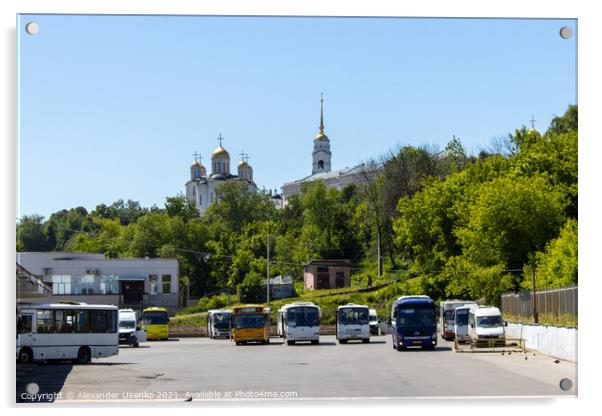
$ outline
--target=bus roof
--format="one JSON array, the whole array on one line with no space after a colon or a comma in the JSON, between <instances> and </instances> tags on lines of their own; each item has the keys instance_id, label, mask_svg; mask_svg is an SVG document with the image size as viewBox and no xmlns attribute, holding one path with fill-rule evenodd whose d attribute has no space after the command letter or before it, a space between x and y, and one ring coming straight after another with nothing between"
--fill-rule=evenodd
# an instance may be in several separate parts
<instances>
[{"instance_id":1,"label":"bus roof","mask_svg":"<svg viewBox=\"0 0 602 416\"><path fill-rule=\"evenodd\" d=\"M250 304L246 305L239 305L235 306L231 309L233 314L242 313L261 313L270 311L262 305L253 304Z\"/></svg>"},{"instance_id":2,"label":"bus roof","mask_svg":"<svg viewBox=\"0 0 602 416\"><path fill-rule=\"evenodd\" d=\"M455 309L458 305L462 306L467 305L475 305L478 303L474 301L462 300L447 300L442 302L441 301L441 306L444 310Z\"/></svg>"},{"instance_id":3,"label":"bus roof","mask_svg":"<svg viewBox=\"0 0 602 416\"><path fill-rule=\"evenodd\" d=\"M476 316L494 316L501 315L499 308L491 306L483 305L476 306L474 305L470 308L470 312L474 314Z\"/></svg>"},{"instance_id":4,"label":"bus roof","mask_svg":"<svg viewBox=\"0 0 602 416\"><path fill-rule=\"evenodd\" d=\"M143 310L143 312L166 312L167 314L167 309L163 307L156 307L152 306L154 307L148 307Z\"/></svg>"},{"instance_id":5,"label":"bus roof","mask_svg":"<svg viewBox=\"0 0 602 416\"><path fill-rule=\"evenodd\" d=\"M220 313L223 314L231 314L232 312L232 310L218 309L207 310L209 315L212 314Z\"/></svg>"},{"instance_id":6,"label":"bus roof","mask_svg":"<svg viewBox=\"0 0 602 416\"><path fill-rule=\"evenodd\" d=\"M394 307L398 306L399 305L433 305L434 307L434 301L429 297L421 297L415 296L417 297L401 297L394 301L392 305Z\"/></svg>"},{"instance_id":7,"label":"bus roof","mask_svg":"<svg viewBox=\"0 0 602 416\"><path fill-rule=\"evenodd\" d=\"M295 307L313 307L319 309L321 308L312 302L305 302L297 301L299 302L295 302L283 305L279 310L280 311L284 311L290 308Z\"/></svg>"},{"instance_id":8,"label":"bus roof","mask_svg":"<svg viewBox=\"0 0 602 416\"><path fill-rule=\"evenodd\" d=\"M337 310L339 310L343 308L353 307L358 308L364 308L369 309L369 307L365 305L361 305L352 303L347 303L349 304L343 305L338 306Z\"/></svg>"},{"instance_id":9,"label":"bus roof","mask_svg":"<svg viewBox=\"0 0 602 416\"><path fill-rule=\"evenodd\" d=\"M110 310L118 310L118 306L113 305L91 304L81 303L49 303L45 304L29 304L20 308L21 309L63 309L67 310L72 309L79 309Z\"/></svg>"}]
</instances>

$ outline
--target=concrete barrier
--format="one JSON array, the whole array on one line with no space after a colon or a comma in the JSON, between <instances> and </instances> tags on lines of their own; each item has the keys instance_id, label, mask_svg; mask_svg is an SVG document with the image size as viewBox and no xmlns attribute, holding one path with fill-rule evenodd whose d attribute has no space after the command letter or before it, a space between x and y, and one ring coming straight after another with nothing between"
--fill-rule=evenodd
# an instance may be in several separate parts
<instances>
[{"instance_id":1,"label":"concrete barrier","mask_svg":"<svg viewBox=\"0 0 602 416\"><path fill-rule=\"evenodd\" d=\"M520 338L525 339L525 344L526 348L536 350L547 355L577 363L577 328L558 327L554 326L516 323L509 322L505 330L507 338Z\"/></svg>"}]
</instances>

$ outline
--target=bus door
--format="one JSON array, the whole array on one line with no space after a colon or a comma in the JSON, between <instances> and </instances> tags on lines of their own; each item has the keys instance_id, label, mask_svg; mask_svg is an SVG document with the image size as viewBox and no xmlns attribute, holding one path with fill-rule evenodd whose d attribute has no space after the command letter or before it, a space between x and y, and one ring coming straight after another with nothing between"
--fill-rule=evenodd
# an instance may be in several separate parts
<instances>
[{"instance_id":1,"label":"bus door","mask_svg":"<svg viewBox=\"0 0 602 416\"><path fill-rule=\"evenodd\" d=\"M33 314L29 313L19 314L17 321L17 335L19 342L19 347L26 346L32 346L33 337L32 330Z\"/></svg>"}]
</instances>

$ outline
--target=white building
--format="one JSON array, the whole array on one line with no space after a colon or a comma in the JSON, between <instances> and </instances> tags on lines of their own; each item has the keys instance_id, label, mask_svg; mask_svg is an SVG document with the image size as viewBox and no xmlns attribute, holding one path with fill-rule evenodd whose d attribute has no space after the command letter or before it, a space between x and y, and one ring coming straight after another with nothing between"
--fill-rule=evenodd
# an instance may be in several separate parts
<instances>
[{"instance_id":1,"label":"white building","mask_svg":"<svg viewBox=\"0 0 602 416\"><path fill-rule=\"evenodd\" d=\"M253 169L248 163L248 156L243 152L241 152L241 160L238 164L237 169L237 175L230 173L230 156L227 150L223 147L221 143L223 139L220 134L218 139L220 143L211 155L211 174L208 175L206 169L197 158L197 154L195 152L195 160L190 168L190 179L186 184L186 198L194 203L202 215L208 207L217 201L216 189L220 184L230 181L241 181L247 184L247 190L250 192L257 192L257 187L253 180Z\"/></svg>"},{"instance_id":2,"label":"white building","mask_svg":"<svg viewBox=\"0 0 602 416\"><path fill-rule=\"evenodd\" d=\"M377 175L382 171L382 164L373 163L371 164L362 164L349 168L331 171L331 161L332 155L330 147L330 140L324 132L323 111L323 98L321 98L321 108L319 134L313 140L312 163L312 173L306 177L290 182L285 183L282 187L283 205L287 205L287 198L293 195L301 193L301 185L304 183L319 180L323 180L327 186L340 189L350 184L364 184L374 180Z\"/></svg>"},{"instance_id":3,"label":"white building","mask_svg":"<svg viewBox=\"0 0 602 416\"><path fill-rule=\"evenodd\" d=\"M179 265L177 259L154 258L150 259L115 259L105 258L104 254L90 253L42 252L17 253L17 263L51 287L52 293L45 295L46 299L42 299L38 296L33 300L25 293L17 293L18 302L52 303L59 301L69 301L113 305L125 308L141 309L150 306L161 306L167 308L171 314L175 313L181 305L179 290Z\"/></svg>"}]
</instances>

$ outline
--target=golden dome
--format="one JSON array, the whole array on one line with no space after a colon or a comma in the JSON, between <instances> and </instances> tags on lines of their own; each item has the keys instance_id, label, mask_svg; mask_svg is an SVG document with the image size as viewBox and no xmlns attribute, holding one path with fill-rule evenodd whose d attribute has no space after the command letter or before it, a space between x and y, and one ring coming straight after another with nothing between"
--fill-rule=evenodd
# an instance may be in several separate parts
<instances>
[{"instance_id":1,"label":"golden dome","mask_svg":"<svg viewBox=\"0 0 602 416\"><path fill-rule=\"evenodd\" d=\"M204 166L197 160L192 163L191 168L195 168L195 167L200 169L204 169Z\"/></svg>"},{"instance_id":2,"label":"golden dome","mask_svg":"<svg viewBox=\"0 0 602 416\"><path fill-rule=\"evenodd\" d=\"M321 132L313 139L316 141L327 141L329 140L327 136L322 132Z\"/></svg>"},{"instance_id":3,"label":"golden dome","mask_svg":"<svg viewBox=\"0 0 602 416\"><path fill-rule=\"evenodd\" d=\"M212 158L219 157L224 157L229 158L229 153L220 145L212 152L211 156Z\"/></svg>"},{"instance_id":4,"label":"golden dome","mask_svg":"<svg viewBox=\"0 0 602 416\"><path fill-rule=\"evenodd\" d=\"M238 165L238 168L244 167L246 168L250 168L250 164L249 166L248 163L243 160L241 160Z\"/></svg>"}]
</instances>

